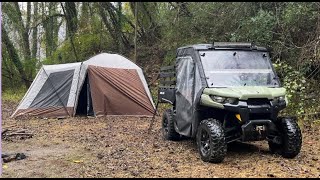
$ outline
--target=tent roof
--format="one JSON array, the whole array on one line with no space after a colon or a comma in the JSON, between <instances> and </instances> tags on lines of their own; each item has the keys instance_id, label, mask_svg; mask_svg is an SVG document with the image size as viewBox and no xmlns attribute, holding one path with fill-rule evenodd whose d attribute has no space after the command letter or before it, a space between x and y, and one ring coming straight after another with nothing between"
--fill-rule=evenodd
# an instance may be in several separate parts
<instances>
[{"instance_id":1,"label":"tent roof","mask_svg":"<svg viewBox=\"0 0 320 180\"><path fill-rule=\"evenodd\" d=\"M142 69L130 60L118 54L116 54L102 53L92 57L86 61L82 62L87 65L92 65L105 67L114 68L133 69Z\"/></svg>"}]
</instances>

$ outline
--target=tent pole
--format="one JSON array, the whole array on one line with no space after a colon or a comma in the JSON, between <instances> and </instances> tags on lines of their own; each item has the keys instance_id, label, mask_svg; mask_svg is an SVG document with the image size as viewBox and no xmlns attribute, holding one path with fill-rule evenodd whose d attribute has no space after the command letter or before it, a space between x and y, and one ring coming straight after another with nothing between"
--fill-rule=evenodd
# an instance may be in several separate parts
<instances>
[{"instance_id":1,"label":"tent pole","mask_svg":"<svg viewBox=\"0 0 320 180\"><path fill-rule=\"evenodd\" d=\"M148 135L151 131L152 127L154 123L155 117L156 116L158 107L159 101L157 101L156 107L152 118L150 124L148 131Z\"/></svg>"}]
</instances>

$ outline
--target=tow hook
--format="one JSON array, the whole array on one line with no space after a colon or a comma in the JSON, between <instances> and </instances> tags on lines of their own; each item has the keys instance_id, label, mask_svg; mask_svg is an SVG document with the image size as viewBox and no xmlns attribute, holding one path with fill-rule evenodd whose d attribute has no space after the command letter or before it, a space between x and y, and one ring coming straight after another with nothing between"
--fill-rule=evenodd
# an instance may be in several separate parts
<instances>
[{"instance_id":1,"label":"tow hook","mask_svg":"<svg viewBox=\"0 0 320 180\"><path fill-rule=\"evenodd\" d=\"M256 132L257 130L260 136L263 134L260 132L264 131L263 132L266 130L265 125L257 125L256 128Z\"/></svg>"}]
</instances>

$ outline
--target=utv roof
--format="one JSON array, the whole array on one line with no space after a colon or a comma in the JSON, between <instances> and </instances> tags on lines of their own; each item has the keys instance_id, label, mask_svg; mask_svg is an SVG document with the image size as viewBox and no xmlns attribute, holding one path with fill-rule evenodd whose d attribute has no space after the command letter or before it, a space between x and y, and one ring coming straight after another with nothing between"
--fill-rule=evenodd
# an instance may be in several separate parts
<instances>
[{"instance_id":1,"label":"utv roof","mask_svg":"<svg viewBox=\"0 0 320 180\"><path fill-rule=\"evenodd\" d=\"M192 48L196 50L205 50L222 49L229 50L227 49L247 50L253 50L264 51L268 51L267 48L260 46L256 46L255 44L246 42L215 42L212 44L200 44L190 45L178 48L178 50L184 49L187 48Z\"/></svg>"}]
</instances>

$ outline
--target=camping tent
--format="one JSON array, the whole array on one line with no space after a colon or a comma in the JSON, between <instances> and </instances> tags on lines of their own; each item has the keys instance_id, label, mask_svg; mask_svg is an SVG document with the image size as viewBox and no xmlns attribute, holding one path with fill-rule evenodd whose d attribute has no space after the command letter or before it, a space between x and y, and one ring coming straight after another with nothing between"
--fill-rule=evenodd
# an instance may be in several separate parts
<instances>
[{"instance_id":1,"label":"camping tent","mask_svg":"<svg viewBox=\"0 0 320 180\"><path fill-rule=\"evenodd\" d=\"M141 68L123 56L116 54L103 53L93 57L86 61L82 62L65 64L49 65L43 65L27 92L14 113L12 115L13 118L26 115L41 117L65 117L79 115L95 116L114 115L151 116L152 116L155 108L151 95Z\"/></svg>"}]
</instances>

